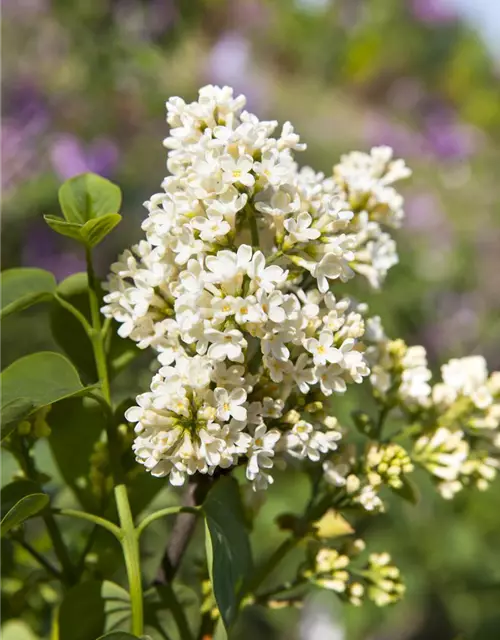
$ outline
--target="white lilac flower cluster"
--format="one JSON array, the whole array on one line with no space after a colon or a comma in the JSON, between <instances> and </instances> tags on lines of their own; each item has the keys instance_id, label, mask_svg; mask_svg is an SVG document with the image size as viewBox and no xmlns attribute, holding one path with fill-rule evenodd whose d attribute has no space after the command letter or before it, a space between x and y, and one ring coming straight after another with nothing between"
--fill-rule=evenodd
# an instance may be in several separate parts
<instances>
[{"instance_id":1,"label":"white lilac flower cluster","mask_svg":"<svg viewBox=\"0 0 500 640\"><path fill-rule=\"evenodd\" d=\"M120 322L119 335L135 340L140 348L153 347L161 366L148 392L141 395L125 417L136 424L134 450L138 459L153 475L166 476L177 485L196 472L209 474L244 461L247 477L255 488L265 488L273 479L270 472L275 461L292 457L317 461L336 448L340 433L305 408L298 400L313 390L325 396L346 391L348 383L360 383L370 372L363 351L364 321L359 309L345 295L335 296L331 288L361 273L376 288L397 259L394 242L385 229L398 224L402 217L402 198L391 186L410 172L387 146L344 156L329 177L297 166L293 154L305 147L288 121L276 135L276 121L262 121L244 109L245 97L233 95L232 89L209 86L200 89L198 100L189 104L177 97L167 102L169 176L163 180L163 190L144 203L149 213L142 225L146 237L119 257L108 280L103 314Z\"/></svg>"},{"instance_id":2,"label":"white lilac flower cluster","mask_svg":"<svg viewBox=\"0 0 500 640\"><path fill-rule=\"evenodd\" d=\"M441 367L442 381L431 386L432 375L428 367L425 349L421 346L408 347L402 340L390 340L385 336L379 317L367 319L364 339L367 346L366 357L371 369L370 380L377 400L388 407L399 410L412 422L416 421L422 427L414 433L410 459L427 469L436 480L438 490L444 498L451 498L465 486L473 484L483 491L495 477L500 466L500 372L488 373L486 361L483 356L472 356L451 360ZM369 457L380 448L372 444L367 460L369 466ZM392 478L385 481L390 487ZM381 483L369 482L374 487ZM332 472L329 468L328 473L331 478Z\"/></svg>"}]
</instances>

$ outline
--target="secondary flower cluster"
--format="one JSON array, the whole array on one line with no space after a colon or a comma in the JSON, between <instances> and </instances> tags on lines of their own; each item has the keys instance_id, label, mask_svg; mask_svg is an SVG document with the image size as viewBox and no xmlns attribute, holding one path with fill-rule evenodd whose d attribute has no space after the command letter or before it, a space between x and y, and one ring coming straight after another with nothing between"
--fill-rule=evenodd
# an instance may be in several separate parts
<instances>
[{"instance_id":1,"label":"secondary flower cluster","mask_svg":"<svg viewBox=\"0 0 500 640\"><path fill-rule=\"evenodd\" d=\"M396 602L403 596L405 589L400 577L399 569L391 563L391 556L387 553L371 553L365 565L360 567L352 566L352 562L366 548L363 540L357 539L343 545L340 549L321 547L313 558L312 567L304 572L304 577L317 586L336 592L343 599L356 606L361 606L365 595L378 606L385 606Z\"/></svg>"},{"instance_id":2,"label":"secondary flower cluster","mask_svg":"<svg viewBox=\"0 0 500 640\"><path fill-rule=\"evenodd\" d=\"M390 185L409 174L401 160L394 161L389 148L376 148L369 154L355 153L345 156L329 178L297 165L292 154L305 148L288 122L275 137L277 122L262 121L244 110L244 96L234 97L231 89L208 86L200 90L198 101L188 104L178 97L167 102L169 176L163 181L163 190L145 203L149 214L142 226L147 238L123 253L112 267L102 312L120 323L119 335L135 340L139 347L156 349L161 367L149 391L138 398L138 406L127 411L127 420L137 423L134 449L138 458L154 475L169 475L171 483L180 484L193 472L210 473L245 460L247 477L258 489L272 482L271 470L275 456L305 458L316 461L335 448L340 434L297 404L300 396L316 388L323 396L345 392L349 383L359 383L370 373L363 352L364 319L356 306L346 297L337 298L330 290L333 282L345 282L359 272L377 287L396 258L393 240L382 228L396 225L402 217L402 199Z\"/></svg>"}]
</instances>

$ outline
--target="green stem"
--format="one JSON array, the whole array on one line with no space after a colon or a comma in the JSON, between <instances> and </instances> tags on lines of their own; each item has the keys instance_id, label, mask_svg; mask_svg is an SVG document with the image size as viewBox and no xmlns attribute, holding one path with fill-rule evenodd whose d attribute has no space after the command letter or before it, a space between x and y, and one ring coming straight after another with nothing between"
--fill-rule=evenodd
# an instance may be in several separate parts
<instances>
[{"instance_id":1,"label":"green stem","mask_svg":"<svg viewBox=\"0 0 500 640\"><path fill-rule=\"evenodd\" d=\"M107 363L104 345L104 334L102 328L99 306L98 286L94 271L91 252L90 248L86 248L86 253L88 284L89 303L90 307L92 323L92 329L90 334L96 366L103 396L111 411L111 398L109 378L107 367ZM123 474L120 462L120 457L121 445L116 427L112 419L108 419L106 423L106 430L112 473L115 484L120 484L123 480Z\"/></svg>"},{"instance_id":2,"label":"green stem","mask_svg":"<svg viewBox=\"0 0 500 640\"><path fill-rule=\"evenodd\" d=\"M76 579L74 569L70 559L69 554L57 524L51 511L46 509L41 514L53 546L54 552L61 565L64 581L69 585L74 584ZM30 452L25 445L23 439L22 456L24 463L24 470L28 478L35 482L38 486L41 493L45 493L38 480L39 475Z\"/></svg>"},{"instance_id":3,"label":"green stem","mask_svg":"<svg viewBox=\"0 0 500 640\"><path fill-rule=\"evenodd\" d=\"M92 327L91 326L83 314L75 307L70 303L66 301L63 297L56 293L55 292L54 297L59 304L70 313L74 316L83 327L88 335L90 336L92 331Z\"/></svg>"},{"instance_id":4,"label":"green stem","mask_svg":"<svg viewBox=\"0 0 500 640\"><path fill-rule=\"evenodd\" d=\"M97 288L97 282L95 276L92 259L91 249L86 247L86 255L88 283L89 300L92 323L91 339L93 347L97 370L101 384L103 394L109 404L111 405L110 387L105 354L99 305L99 298Z\"/></svg>"},{"instance_id":5,"label":"green stem","mask_svg":"<svg viewBox=\"0 0 500 640\"><path fill-rule=\"evenodd\" d=\"M171 612L179 631L182 640L192 640L193 637L191 632L185 612L174 591L170 583L167 583L164 588L168 591L170 607Z\"/></svg>"},{"instance_id":6,"label":"green stem","mask_svg":"<svg viewBox=\"0 0 500 640\"><path fill-rule=\"evenodd\" d=\"M148 526L154 521L165 516L177 514L182 512L187 513L191 513L198 514L200 508L194 507L174 506L162 509L147 516L141 521L137 527L137 536L139 537L147 526Z\"/></svg>"},{"instance_id":7,"label":"green stem","mask_svg":"<svg viewBox=\"0 0 500 640\"><path fill-rule=\"evenodd\" d=\"M115 496L121 528L121 541L125 562L128 579L132 614L132 623L131 632L140 637L143 633L143 605L142 586L140 568L139 540L137 531L135 528L128 498L126 486L122 484L115 487Z\"/></svg>"},{"instance_id":8,"label":"green stem","mask_svg":"<svg viewBox=\"0 0 500 640\"><path fill-rule=\"evenodd\" d=\"M249 204L245 205L245 210L248 220L251 233L251 237L252 245L254 249L259 248L260 244L257 220L255 212Z\"/></svg>"},{"instance_id":9,"label":"green stem","mask_svg":"<svg viewBox=\"0 0 500 640\"><path fill-rule=\"evenodd\" d=\"M245 593L254 593L288 553L299 544L301 538L295 536L291 536L283 541L275 551L271 555L268 559L256 572L245 589Z\"/></svg>"},{"instance_id":10,"label":"green stem","mask_svg":"<svg viewBox=\"0 0 500 640\"><path fill-rule=\"evenodd\" d=\"M118 540L121 540L122 534L120 528L110 521L96 515L78 510L68 509L61 509L54 512L56 515L67 516L82 519L91 522L96 525L99 525L111 532Z\"/></svg>"},{"instance_id":11,"label":"green stem","mask_svg":"<svg viewBox=\"0 0 500 640\"><path fill-rule=\"evenodd\" d=\"M41 554L27 542L21 538L16 537L12 539L22 547L49 573L59 580L62 580L62 576L60 572Z\"/></svg>"}]
</instances>

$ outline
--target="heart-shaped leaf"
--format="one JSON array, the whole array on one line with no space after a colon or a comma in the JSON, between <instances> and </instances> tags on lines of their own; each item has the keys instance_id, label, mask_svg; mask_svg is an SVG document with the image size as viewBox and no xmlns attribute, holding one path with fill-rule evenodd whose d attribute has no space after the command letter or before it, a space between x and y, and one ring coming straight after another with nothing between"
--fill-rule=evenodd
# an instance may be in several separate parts
<instances>
[{"instance_id":1,"label":"heart-shaped leaf","mask_svg":"<svg viewBox=\"0 0 500 640\"><path fill-rule=\"evenodd\" d=\"M237 482L233 478L222 477L210 491L203 505L203 510L206 520L206 542L208 569L218 607L226 629L231 626L237 615L243 582L252 571L252 561L250 544L244 521L244 513Z\"/></svg>"},{"instance_id":2,"label":"heart-shaped leaf","mask_svg":"<svg viewBox=\"0 0 500 640\"><path fill-rule=\"evenodd\" d=\"M66 181L59 189L59 200L66 222L84 224L89 220L111 213L116 213L121 207L121 192L118 186L102 177L92 173L86 173L74 177Z\"/></svg>"},{"instance_id":3,"label":"heart-shaped leaf","mask_svg":"<svg viewBox=\"0 0 500 640\"><path fill-rule=\"evenodd\" d=\"M2 537L12 529L16 527L29 518L35 515L45 508L49 502L49 497L43 493L35 493L21 498L7 513L2 519L1 524L1 535Z\"/></svg>"},{"instance_id":4,"label":"heart-shaped leaf","mask_svg":"<svg viewBox=\"0 0 500 640\"><path fill-rule=\"evenodd\" d=\"M51 299L52 295L56 288L56 280L52 274L42 269L34 268L18 268L6 270L0 275L2 295L1 302L0 318L4 318L14 312L23 310L39 302Z\"/></svg>"},{"instance_id":5,"label":"heart-shaped leaf","mask_svg":"<svg viewBox=\"0 0 500 640\"><path fill-rule=\"evenodd\" d=\"M0 382L2 390L1 410L3 415L8 415L8 428L12 431L12 425L19 422L38 409L84 391L84 388L74 367L65 357L60 354L51 352L42 352L26 356L16 361L4 370L0 375ZM2 432L2 439L6 435Z\"/></svg>"}]
</instances>

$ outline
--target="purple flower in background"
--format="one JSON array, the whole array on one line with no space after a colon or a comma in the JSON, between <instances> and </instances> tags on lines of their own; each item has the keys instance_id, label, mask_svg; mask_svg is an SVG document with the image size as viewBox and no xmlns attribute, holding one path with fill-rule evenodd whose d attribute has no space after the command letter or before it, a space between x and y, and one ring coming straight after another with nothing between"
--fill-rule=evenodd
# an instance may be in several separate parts
<instances>
[{"instance_id":1,"label":"purple flower in background","mask_svg":"<svg viewBox=\"0 0 500 640\"><path fill-rule=\"evenodd\" d=\"M383 116L377 113L373 112L368 114L364 124L364 137L368 146L388 145L392 147L397 155L410 157L421 154L423 150L423 143L421 137L407 128L401 125L393 123Z\"/></svg>"},{"instance_id":2,"label":"purple flower in background","mask_svg":"<svg viewBox=\"0 0 500 640\"><path fill-rule=\"evenodd\" d=\"M223 85L227 84L233 87L236 93L244 93L247 97L247 104L252 108L262 107L263 95L262 88L251 71L251 47L247 38L237 31L224 33L213 47L209 55L205 74L208 82Z\"/></svg>"},{"instance_id":3,"label":"purple flower in background","mask_svg":"<svg viewBox=\"0 0 500 640\"><path fill-rule=\"evenodd\" d=\"M72 252L61 250L60 238L50 230L47 226L36 223L31 223L24 238L22 252L21 261L23 266L27 266L43 268L52 272L55 276L57 280L61 280L74 273L85 270L85 262L83 258Z\"/></svg>"},{"instance_id":4,"label":"purple flower in background","mask_svg":"<svg viewBox=\"0 0 500 640\"><path fill-rule=\"evenodd\" d=\"M427 24L440 24L452 21L456 18L456 12L452 4L451 0L411 0L411 10L415 18L420 21Z\"/></svg>"},{"instance_id":5,"label":"purple flower in background","mask_svg":"<svg viewBox=\"0 0 500 640\"><path fill-rule=\"evenodd\" d=\"M114 142L106 138L99 138L95 140L85 149L82 142L75 136L70 134L61 134L54 139L50 151L50 157L53 168L61 180L65 180L75 175L86 172L93 172L105 176L111 175L118 161L118 149Z\"/></svg>"},{"instance_id":6,"label":"purple flower in background","mask_svg":"<svg viewBox=\"0 0 500 640\"><path fill-rule=\"evenodd\" d=\"M29 79L20 79L17 83L8 87L4 93L3 106L1 149L2 153L2 188L8 190L39 172L38 162L39 148L39 143L47 127L49 119L45 102L40 92L34 83Z\"/></svg>"},{"instance_id":7,"label":"purple flower in background","mask_svg":"<svg viewBox=\"0 0 500 640\"><path fill-rule=\"evenodd\" d=\"M438 197L433 192L417 192L406 196L405 205L406 219L405 226L411 230L422 231L426 233L430 231L439 233L439 228L447 226L448 222ZM440 241L443 241L443 233L441 230L441 236Z\"/></svg>"},{"instance_id":8,"label":"purple flower in background","mask_svg":"<svg viewBox=\"0 0 500 640\"><path fill-rule=\"evenodd\" d=\"M460 160L468 158L477 151L480 140L479 132L473 127L464 123L459 122L453 112L445 109L437 109L428 115L425 119L425 130L426 146L428 150L439 158L445 160Z\"/></svg>"}]
</instances>

